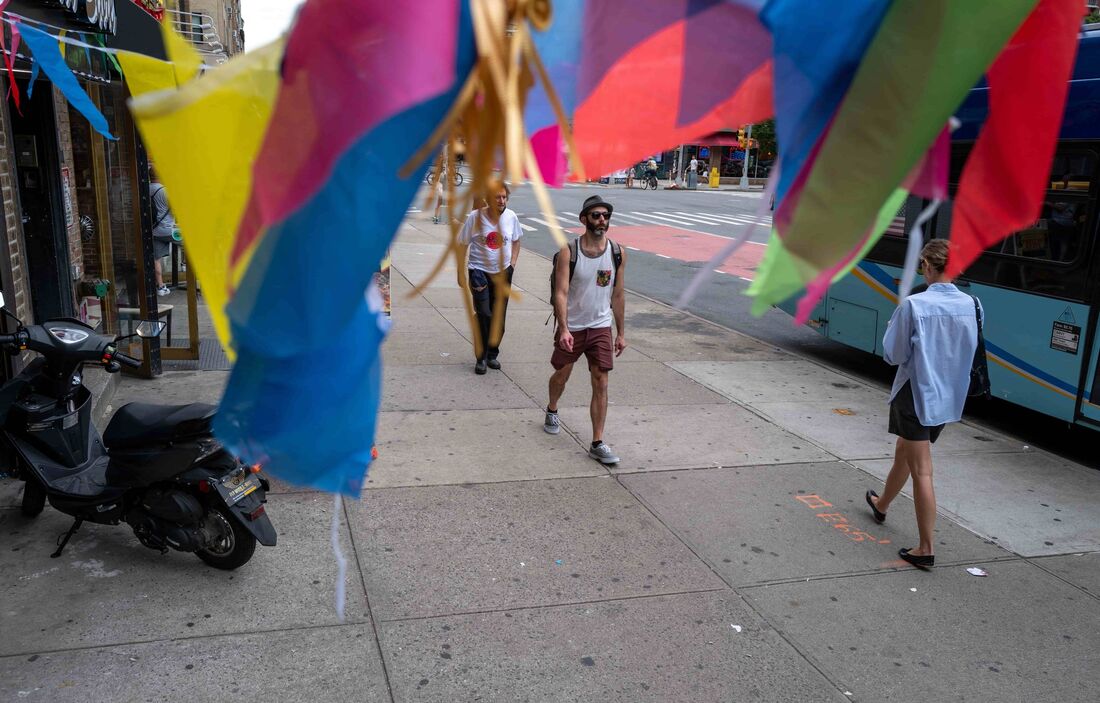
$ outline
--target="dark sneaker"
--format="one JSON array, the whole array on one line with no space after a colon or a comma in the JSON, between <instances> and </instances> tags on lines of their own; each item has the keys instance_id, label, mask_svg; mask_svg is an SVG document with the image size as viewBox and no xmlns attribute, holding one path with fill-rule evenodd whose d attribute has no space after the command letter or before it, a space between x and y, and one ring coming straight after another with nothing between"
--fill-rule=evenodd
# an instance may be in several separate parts
<instances>
[{"instance_id":1,"label":"dark sneaker","mask_svg":"<svg viewBox=\"0 0 1100 703\"><path fill-rule=\"evenodd\" d=\"M620 460L606 443L602 442L596 446L589 449L588 455L602 464L606 465L619 463Z\"/></svg>"},{"instance_id":2,"label":"dark sneaker","mask_svg":"<svg viewBox=\"0 0 1100 703\"><path fill-rule=\"evenodd\" d=\"M488 368L495 370L500 370L501 366L500 362L496 359L488 359L487 364Z\"/></svg>"},{"instance_id":3,"label":"dark sneaker","mask_svg":"<svg viewBox=\"0 0 1100 703\"><path fill-rule=\"evenodd\" d=\"M475 367L475 373L479 375L483 375L487 373L487 369L486 360L481 359L476 362Z\"/></svg>"},{"instance_id":4,"label":"dark sneaker","mask_svg":"<svg viewBox=\"0 0 1100 703\"><path fill-rule=\"evenodd\" d=\"M559 417L557 413L547 411L545 415L543 428L545 432L555 435L559 433L561 428Z\"/></svg>"}]
</instances>

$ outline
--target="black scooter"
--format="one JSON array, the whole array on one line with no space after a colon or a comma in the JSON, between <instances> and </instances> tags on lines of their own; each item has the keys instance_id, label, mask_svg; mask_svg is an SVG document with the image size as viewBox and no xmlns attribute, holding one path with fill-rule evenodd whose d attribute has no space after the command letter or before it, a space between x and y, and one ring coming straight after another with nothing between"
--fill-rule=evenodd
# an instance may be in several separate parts
<instances>
[{"instance_id":1,"label":"black scooter","mask_svg":"<svg viewBox=\"0 0 1100 703\"><path fill-rule=\"evenodd\" d=\"M84 521L108 525L129 524L142 545L165 553L170 549L194 553L204 562L219 569L236 569L251 560L257 541L266 546L276 545L276 532L264 508L269 485L258 466L248 467L222 447L210 430L216 406L200 403L172 406L130 402L117 410L101 437L91 421L92 397L81 379L84 363L98 363L114 374L123 366L140 367L140 362L120 352L117 346L124 338L158 336L165 324L152 321L141 321L134 335L118 338L100 335L84 323L71 319L50 320L40 325L25 326L5 308L0 293L0 310L18 324L16 334L0 335L0 345L15 354L27 349L40 354L20 374L0 388L0 429L14 473L26 482L21 505L23 514L32 518L42 511L47 500L56 509L75 518L72 527L59 539L55 559Z\"/></svg>"}]
</instances>

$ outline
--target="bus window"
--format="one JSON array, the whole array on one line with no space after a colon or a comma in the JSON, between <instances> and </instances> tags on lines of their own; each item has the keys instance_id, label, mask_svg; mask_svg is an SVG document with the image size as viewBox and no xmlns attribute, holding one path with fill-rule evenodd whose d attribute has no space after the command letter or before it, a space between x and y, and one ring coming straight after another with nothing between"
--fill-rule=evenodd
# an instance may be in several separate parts
<instances>
[{"instance_id":1,"label":"bus window","mask_svg":"<svg viewBox=\"0 0 1100 703\"><path fill-rule=\"evenodd\" d=\"M1092 179L1096 166L1096 156L1091 152L1060 152L1055 155L1051 168L1051 181L1050 190L1067 191L1087 195L1090 190Z\"/></svg>"},{"instance_id":2,"label":"bus window","mask_svg":"<svg viewBox=\"0 0 1100 703\"><path fill-rule=\"evenodd\" d=\"M1065 264L1074 262L1085 244L1085 228L1088 212L1088 199L1065 192L1050 192L1044 202L1040 218L1030 226L1013 234L1001 242L986 250L990 253L1021 257Z\"/></svg>"}]
</instances>

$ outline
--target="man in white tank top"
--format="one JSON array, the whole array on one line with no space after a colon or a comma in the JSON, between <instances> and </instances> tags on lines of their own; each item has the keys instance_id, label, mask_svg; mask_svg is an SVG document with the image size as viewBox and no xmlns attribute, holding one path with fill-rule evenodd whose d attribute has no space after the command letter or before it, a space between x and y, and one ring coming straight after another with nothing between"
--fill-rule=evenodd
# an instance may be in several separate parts
<instances>
[{"instance_id":1,"label":"man in white tank top","mask_svg":"<svg viewBox=\"0 0 1100 703\"><path fill-rule=\"evenodd\" d=\"M550 360L555 370L549 381L549 403L546 409L544 431L556 435L560 430L557 405L572 371L573 364L583 355L587 358L593 390L589 405L594 437L588 455L605 465L618 463L619 459L602 439L607 410L608 373L613 367L613 359L625 351L625 274L626 252L605 237L614 208L597 195L586 200L579 216L586 232L577 240L575 263L571 266L571 245L560 250L556 260L553 304L557 322L554 351ZM616 331L612 342L612 321Z\"/></svg>"}]
</instances>

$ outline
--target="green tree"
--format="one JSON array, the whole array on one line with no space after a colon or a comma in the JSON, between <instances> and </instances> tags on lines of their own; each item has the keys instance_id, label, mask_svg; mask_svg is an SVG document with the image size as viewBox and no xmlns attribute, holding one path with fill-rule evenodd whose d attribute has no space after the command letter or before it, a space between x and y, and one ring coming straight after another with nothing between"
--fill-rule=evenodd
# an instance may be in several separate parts
<instances>
[{"instance_id":1,"label":"green tree","mask_svg":"<svg viewBox=\"0 0 1100 703\"><path fill-rule=\"evenodd\" d=\"M1094 10L1088 14L1085 18L1084 22L1087 24L1096 23L1100 23L1100 10Z\"/></svg>"},{"instance_id":2,"label":"green tree","mask_svg":"<svg viewBox=\"0 0 1100 703\"><path fill-rule=\"evenodd\" d=\"M777 153L777 148L775 125L775 119L769 119L769 120L753 125L752 136L759 144L759 151L761 159L773 158Z\"/></svg>"}]
</instances>

